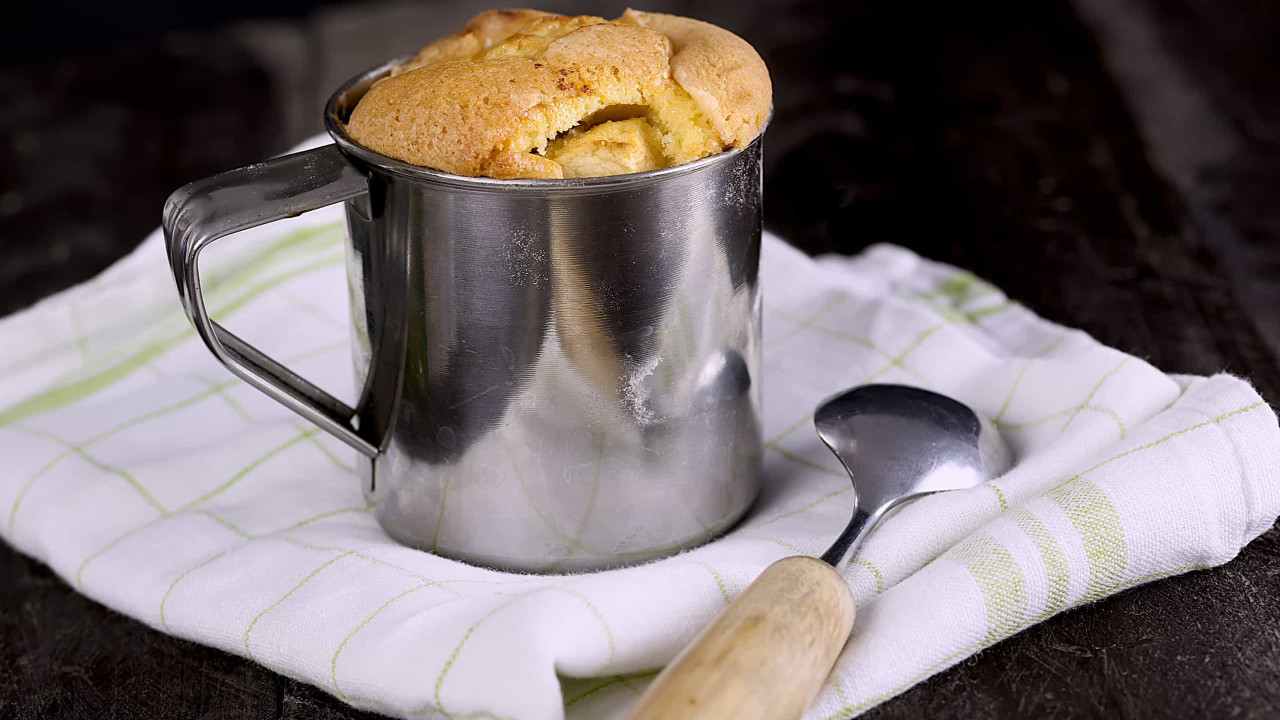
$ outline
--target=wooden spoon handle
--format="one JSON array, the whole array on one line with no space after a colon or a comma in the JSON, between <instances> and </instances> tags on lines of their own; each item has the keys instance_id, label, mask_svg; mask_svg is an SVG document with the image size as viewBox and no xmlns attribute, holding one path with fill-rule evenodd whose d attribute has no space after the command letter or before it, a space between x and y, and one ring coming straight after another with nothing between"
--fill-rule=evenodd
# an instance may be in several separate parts
<instances>
[{"instance_id":1,"label":"wooden spoon handle","mask_svg":"<svg viewBox=\"0 0 1280 720\"><path fill-rule=\"evenodd\" d=\"M827 677L852 628L855 610L851 592L842 577L828 564L809 557L789 557L772 564L659 674L627 716L627 720L795 720L801 717Z\"/></svg>"}]
</instances>

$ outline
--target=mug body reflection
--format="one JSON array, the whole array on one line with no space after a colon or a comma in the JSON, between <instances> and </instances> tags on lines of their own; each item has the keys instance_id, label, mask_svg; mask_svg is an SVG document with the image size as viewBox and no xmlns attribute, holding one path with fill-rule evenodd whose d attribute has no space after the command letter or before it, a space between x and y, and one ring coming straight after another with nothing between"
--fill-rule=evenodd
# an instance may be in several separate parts
<instances>
[{"instance_id":1,"label":"mug body reflection","mask_svg":"<svg viewBox=\"0 0 1280 720\"><path fill-rule=\"evenodd\" d=\"M474 563L522 571L590 570L640 562L699 544L722 532L746 512L758 492L761 460L760 313L761 143L665 170L601 178L518 181L458 177L404 164L355 145L342 130L346 115L387 66L354 79L335 94L325 112L335 144L249 177L218 176L178 191L166 209L166 237L183 301L209 347L231 370L362 451L364 490L382 527L405 544ZM347 271L352 306L354 362L361 397L355 409L346 407L236 338L205 316L194 261L202 245L245 225L217 201L252 205L238 189L257 183L257 222L338 201L345 202Z\"/></svg>"}]
</instances>

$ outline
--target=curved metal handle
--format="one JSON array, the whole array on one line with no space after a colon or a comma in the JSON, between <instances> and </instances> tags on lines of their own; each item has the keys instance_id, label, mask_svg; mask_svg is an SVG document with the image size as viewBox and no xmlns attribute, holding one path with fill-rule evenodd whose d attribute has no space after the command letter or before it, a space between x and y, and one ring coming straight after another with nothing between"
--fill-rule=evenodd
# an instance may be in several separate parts
<instances>
[{"instance_id":1,"label":"curved metal handle","mask_svg":"<svg viewBox=\"0 0 1280 720\"><path fill-rule=\"evenodd\" d=\"M270 358L211 319L206 311L197 263L200 252L212 242L226 235L367 194L367 178L331 145L248 166L188 184L173 193L165 204L162 225L172 270L184 308L197 331L216 358L234 374L370 458L377 456L379 442L357 428L356 411Z\"/></svg>"}]
</instances>

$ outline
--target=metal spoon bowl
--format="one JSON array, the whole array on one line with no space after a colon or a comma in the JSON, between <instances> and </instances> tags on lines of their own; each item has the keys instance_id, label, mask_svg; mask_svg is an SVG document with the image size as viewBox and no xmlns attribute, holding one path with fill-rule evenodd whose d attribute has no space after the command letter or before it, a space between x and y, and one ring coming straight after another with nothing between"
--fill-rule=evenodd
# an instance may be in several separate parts
<instances>
[{"instance_id":1,"label":"metal spoon bowl","mask_svg":"<svg viewBox=\"0 0 1280 720\"><path fill-rule=\"evenodd\" d=\"M972 488L1004 473L1012 463L1012 454L994 427L965 405L941 394L909 386L881 384L860 386L831 397L817 406L814 421L818 436L840 460L853 481L857 505L851 523L820 559L835 567L857 545L892 506L935 492Z\"/></svg>"}]
</instances>

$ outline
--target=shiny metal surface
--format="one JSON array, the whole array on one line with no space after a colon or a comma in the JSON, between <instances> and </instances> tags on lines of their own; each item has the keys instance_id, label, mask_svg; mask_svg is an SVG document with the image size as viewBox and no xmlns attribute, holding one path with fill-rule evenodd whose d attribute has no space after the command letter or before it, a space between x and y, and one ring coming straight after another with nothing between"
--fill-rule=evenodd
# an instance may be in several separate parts
<instances>
[{"instance_id":1,"label":"shiny metal surface","mask_svg":"<svg viewBox=\"0 0 1280 720\"><path fill-rule=\"evenodd\" d=\"M341 122L385 66L354 79L330 100L325 121L337 144L212 178L177 191L166 209L166 239L184 305L216 356L242 377L364 453L365 490L383 527L401 542L449 556L501 568L538 571L595 569L643 561L700 543L726 529L746 511L757 494L761 461L759 252L761 225L761 144L664 170L607 178L513 181L458 177L400 163L363 149L347 138ZM357 408L348 408L236 339L206 317L194 261L202 247L229 232L337 200L345 201L356 374L363 388Z\"/></svg>"},{"instance_id":2,"label":"shiny metal surface","mask_svg":"<svg viewBox=\"0 0 1280 720\"><path fill-rule=\"evenodd\" d=\"M161 221L169 257L182 303L198 333L218 360L237 376L329 432L370 458L377 453L377 442L369 434L358 431L352 423L356 412L314 385L270 359L211 319L206 311L197 263L201 252L213 241L241 230L361 196L367 192L366 178L331 146L278 158L193 182L174 192L166 201Z\"/></svg>"},{"instance_id":3,"label":"shiny metal surface","mask_svg":"<svg viewBox=\"0 0 1280 720\"><path fill-rule=\"evenodd\" d=\"M814 422L819 436L845 466L854 484L857 507L849 526L821 558L834 567L856 548L887 510L898 504L934 492L971 488L1002 474L1012 465L1013 456L995 428L964 404L940 394L913 387L881 384L856 387L826 400L816 409Z\"/></svg>"}]
</instances>

